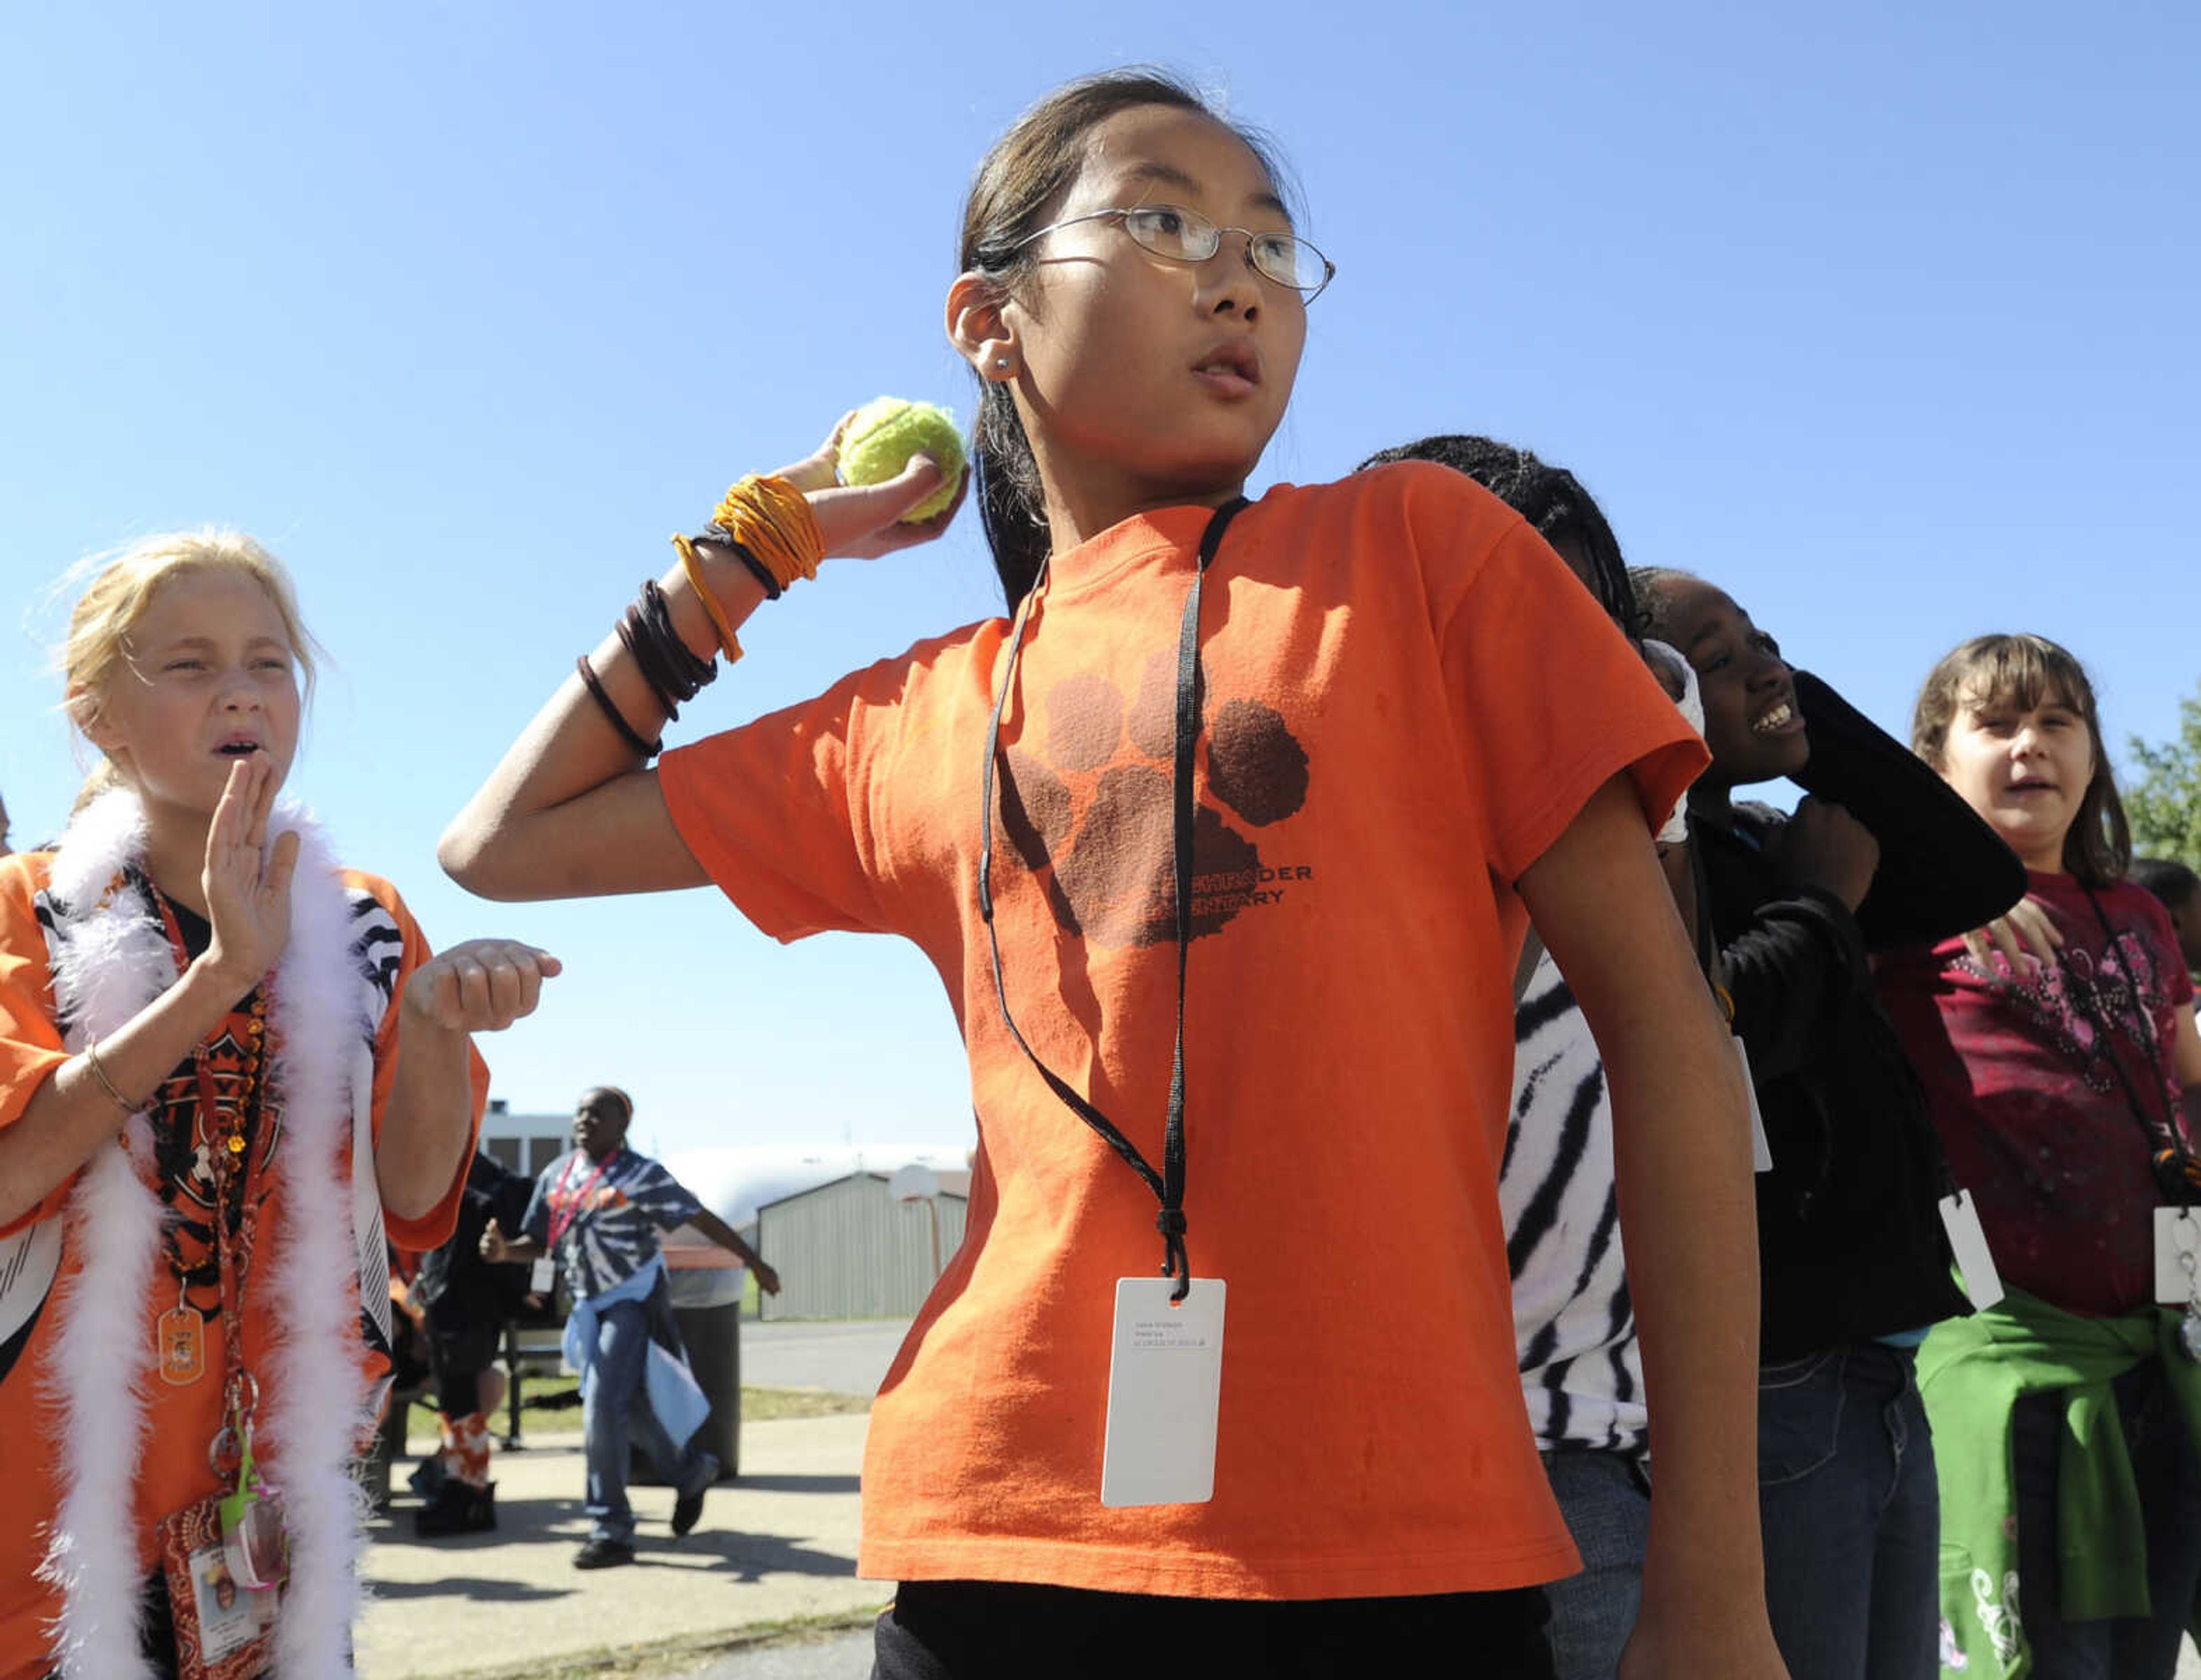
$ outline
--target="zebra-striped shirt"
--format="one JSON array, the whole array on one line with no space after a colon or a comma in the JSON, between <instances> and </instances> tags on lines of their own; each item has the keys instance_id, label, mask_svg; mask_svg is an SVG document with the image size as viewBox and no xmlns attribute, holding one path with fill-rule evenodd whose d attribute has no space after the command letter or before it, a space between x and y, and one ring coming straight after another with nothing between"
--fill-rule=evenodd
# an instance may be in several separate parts
<instances>
[{"instance_id":1,"label":"zebra-striped shirt","mask_svg":"<svg viewBox=\"0 0 2201 1680\"><path fill-rule=\"evenodd\" d=\"M1610 1107L1601 1058L1570 992L1548 951L1543 955L1517 1011L1513 1101L1500 1179L1500 1200L1507 1232L1518 1360L1530 1420L1542 1450L1596 1448L1640 1454L1648 1448L1641 1371L1619 1232Z\"/></svg>"}]
</instances>

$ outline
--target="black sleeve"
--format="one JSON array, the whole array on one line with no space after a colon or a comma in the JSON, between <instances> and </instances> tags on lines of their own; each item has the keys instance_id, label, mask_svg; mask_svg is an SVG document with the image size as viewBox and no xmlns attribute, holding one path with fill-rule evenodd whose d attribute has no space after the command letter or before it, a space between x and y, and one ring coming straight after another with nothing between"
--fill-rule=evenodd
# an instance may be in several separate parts
<instances>
[{"instance_id":1,"label":"black sleeve","mask_svg":"<svg viewBox=\"0 0 2201 1680\"><path fill-rule=\"evenodd\" d=\"M1761 1084L1795 1072L1825 1043L1824 1035L1855 994L1870 984L1869 960L1858 922L1838 896L1806 886L1759 906L1742 929L1720 947L1728 986L1735 1005L1734 1029L1748 1053L1753 1079Z\"/></svg>"},{"instance_id":2,"label":"black sleeve","mask_svg":"<svg viewBox=\"0 0 2201 1680\"><path fill-rule=\"evenodd\" d=\"M1977 928L2006 912L2027 892L2024 866L1997 834L1923 761L1852 708L1822 681L1799 669L1793 677L1811 746L1809 764L1794 779L1810 793L1840 804L1872 832L1881 849L1880 862L1856 919L1868 949L1881 951L1934 943Z\"/></svg>"}]
</instances>

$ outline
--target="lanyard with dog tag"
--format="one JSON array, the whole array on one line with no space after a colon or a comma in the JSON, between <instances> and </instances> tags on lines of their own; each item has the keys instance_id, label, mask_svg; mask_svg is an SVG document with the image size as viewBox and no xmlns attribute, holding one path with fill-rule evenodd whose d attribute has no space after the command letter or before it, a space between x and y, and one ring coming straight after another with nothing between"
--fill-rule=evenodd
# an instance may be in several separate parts
<instances>
[{"instance_id":1,"label":"lanyard with dog tag","mask_svg":"<svg viewBox=\"0 0 2201 1680\"><path fill-rule=\"evenodd\" d=\"M1217 508L1204 529L1181 621L1176 690L1173 780L1173 904L1177 963L1175 1039L1165 1123L1163 1166L1159 1173L1108 1118L1038 1057L1018 1027L1010 1007L995 917L991 874L1000 735L1029 616L1045 571L1019 603L989 723L981 772L981 833L977 898L989 941L997 1003L1010 1036L1059 1101L1108 1144L1156 1195L1165 1253L1159 1278L1118 1280L1103 1482L1103 1502L1126 1505L1202 1501L1211 1497L1220 1373L1223 1290L1221 1281L1192 1278L1185 1238L1185 999L1192 928L1194 762L1201 708L1198 635L1203 581L1230 522L1247 504L1241 496ZM1147 1307L1149 1294L1159 1295L1168 1319L1156 1319ZM1119 1371L1127 1386L1119 1419L1115 1383ZM1202 1373L1197 1382L1186 1379L1196 1360ZM1189 1327L1171 1333L1171 1321Z\"/></svg>"}]
</instances>

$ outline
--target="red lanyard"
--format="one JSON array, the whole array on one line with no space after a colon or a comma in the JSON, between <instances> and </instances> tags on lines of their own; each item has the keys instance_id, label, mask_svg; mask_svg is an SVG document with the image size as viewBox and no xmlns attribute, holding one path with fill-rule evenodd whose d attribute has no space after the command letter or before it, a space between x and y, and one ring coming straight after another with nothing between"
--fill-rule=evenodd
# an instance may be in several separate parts
<instances>
[{"instance_id":1,"label":"red lanyard","mask_svg":"<svg viewBox=\"0 0 2201 1680\"><path fill-rule=\"evenodd\" d=\"M552 1218L548 1246L555 1248L581 1213L589 1194L622 1151L616 1148L598 1164L595 1172L570 1200L563 1200L566 1186L575 1162L569 1160L551 1197ZM558 1217L561 1210L564 1215L562 1220Z\"/></svg>"}]
</instances>

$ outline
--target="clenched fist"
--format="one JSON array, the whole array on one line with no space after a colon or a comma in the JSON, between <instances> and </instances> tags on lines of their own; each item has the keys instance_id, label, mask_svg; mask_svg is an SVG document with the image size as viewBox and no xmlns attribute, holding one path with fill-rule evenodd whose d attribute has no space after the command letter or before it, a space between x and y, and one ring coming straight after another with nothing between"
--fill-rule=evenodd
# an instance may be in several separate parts
<instances>
[{"instance_id":1,"label":"clenched fist","mask_svg":"<svg viewBox=\"0 0 2201 1680\"><path fill-rule=\"evenodd\" d=\"M496 938L468 941L438 954L412 973L406 984L402 1004L415 1018L446 1030L466 1032L501 1031L536 1009L543 981L561 972L562 964L552 955L522 942Z\"/></svg>"}]
</instances>

